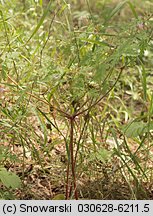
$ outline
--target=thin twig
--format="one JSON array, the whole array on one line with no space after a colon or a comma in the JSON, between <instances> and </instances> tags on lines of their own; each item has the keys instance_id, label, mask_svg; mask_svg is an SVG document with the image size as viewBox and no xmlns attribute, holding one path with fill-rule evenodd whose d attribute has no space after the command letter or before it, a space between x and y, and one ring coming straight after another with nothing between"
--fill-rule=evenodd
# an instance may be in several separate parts
<instances>
[{"instance_id":1,"label":"thin twig","mask_svg":"<svg viewBox=\"0 0 153 216\"><path fill-rule=\"evenodd\" d=\"M75 117L80 115L84 113L95 106L104 98L110 93L115 86L118 81L125 66L124 65L121 69L119 74L115 82L111 88L102 96L97 100L89 107L79 112L76 112L73 116Z\"/></svg>"},{"instance_id":2,"label":"thin twig","mask_svg":"<svg viewBox=\"0 0 153 216\"><path fill-rule=\"evenodd\" d=\"M43 51L45 48L50 38L51 34L52 25L57 14L59 12L60 8L58 8L58 9L54 14L52 19L51 20L49 27L48 35L46 40L40 52L40 56L41 54L40 59L40 65L41 65L43 53Z\"/></svg>"}]
</instances>

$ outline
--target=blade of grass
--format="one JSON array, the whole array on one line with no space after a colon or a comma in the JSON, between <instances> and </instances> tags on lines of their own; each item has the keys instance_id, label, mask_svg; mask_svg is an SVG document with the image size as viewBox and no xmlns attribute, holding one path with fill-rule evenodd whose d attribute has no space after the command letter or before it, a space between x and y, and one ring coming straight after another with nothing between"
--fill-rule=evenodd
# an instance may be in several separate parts
<instances>
[{"instance_id":1,"label":"blade of grass","mask_svg":"<svg viewBox=\"0 0 153 216\"><path fill-rule=\"evenodd\" d=\"M148 178L145 173L138 161L135 154L132 153L129 147L125 138L124 136L124 143L128 152L131 159L134 163L138 171L138 169L143 173L143 177L144 175L147 180Z\"/></svg>"},{"instance_id":2,"label":"blade of grass","mask_svg":"<svg viewBox=\"0 0 153 216\"><path fill-rule=\"evenodd\" d=\"M144 99L146 102L147 98L147 86L146 75L146 71L144 66L142 63L142 84L144 96Z\"/></svg>"},{"instance_id":3,"label":"blade of grass","mask_svg":"<svg viewBox=\"0 0 153 216\"><path fill-rule=\"evenodd\" d=\"M37 109L46 119L59 133L63 138L66 143L66 138L65 137L61 131L59 129L50 119L42 110L37 107Z\"/></svg>"},{"instance_id":4,"label":"blade of grass","mask_svg":"<svg viewBox=\"0 0 153 216\"><path fill-rule=\"evenodd\" d=\"M118 4L117 5L111 12L107 17L105 23L105 24L109 22L111 18L117 14L127 2L127 0L126 0L122 2L121 2Z\"/></svg>"},{"instance_id":5,"label":"blade of grass","mask_svg":"<svg viewBox=\"0 0 153 216\"><path fill-rule=\"evenodd\" d=\"M41 7L43 4L43 0L40 0L39 3Z\"/></svg>"},{"instance_id":6,"label":"blade of grass","mask_svg":"<svg viewBox=\"0 0 153 216\"><path fill-rule=\"evenodd\" d=\"M139 59L141 64L141 68L140 66L137 66L138 70L140 74L142 85L143 91L143 95L145 102L147 99L147 80L146 71L144 66L141 60Z\"/></svg>"},{"instance_id":7,"label":"blade of grass","mask_svg":"<svg viewBox=\"0 0 153 216\"><path fill-rule=\"evenodd\" d=\"M120 146L116 136L115 132L113 128L110 128L110 130L117 146L117 148L114 148L115 153L120 159L127 168L129 172L129 174L130 172L137 185L139 185L139 182L137 178L130 167L129 166L125 159L123 158L122 153L120 149Z\"/></svg>"},{"instance_id":8,"label":"blade of grass","mask_svg":"<svg viewBox=\"0 0 153 216\"><path fill-rule=\"evenodd\" d=\"M50 1L48 4L48 5L41 18L39 22L31 35L27 41L26 44L30 41L37 32L43 23L51 7L52 2Z\"/></svg>"},{"instance_id":9,"label":"blade of grass","mask_svg":"<svg viewBox=\"0 0 153 216\"><path fill-rule=\"evenodd\" d=\"M40 113L38 113L35 109L34 112L38 120L40 126L43 132L43 139L44 141L43 146L45 147L47 143L47 132L46 125L43 118L42 117L41 115L40 117Z\"/></svg>"},{"instance_id":10,"label":"blade of grass","mask_svg":"<svg viewBox=\"0 0 153 216\"><path fill-rule=\"evenodd\" d=\"M138 16L135 9L133 4L129 1L127 2L130 7L131 11L132 11L134 16L135 16L136 19L138 19Z\"/></svg>"}]
</instances>

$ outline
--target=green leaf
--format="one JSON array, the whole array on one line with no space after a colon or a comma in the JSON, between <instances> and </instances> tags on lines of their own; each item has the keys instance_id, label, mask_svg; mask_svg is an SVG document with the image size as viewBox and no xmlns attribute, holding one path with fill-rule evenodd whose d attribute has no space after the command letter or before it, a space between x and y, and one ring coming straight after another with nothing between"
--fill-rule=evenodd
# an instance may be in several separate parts
<instances>
[{"instance_id":1,"label":"green leaf","mask_svg":"<svg viewBox=\"0 0 153 216\"><path fill-rule=\"evenodd\" d=\"M39 3L42 8L43 5L43 0L40 0Z\"/></svg>"},{"instance_id":2,"label":"green leaf","mask_svg":"<svg viewBox=\"0 0 153 216\"><path fill-rule=\"evenodd\" d=\"M96 156L99 161L105 162L109 159L111 154L110 153L108 150L102 148L97 152Z\"/></svg>"},{"instance_id":3,"label":"green leaf","mask_svg":"<svg viewBox=\"0 0 153 216\"><path fill-rule=\"evenodd\" d=\"M54 197L52 200L65 200L65 198L64 194L59 194L55 196Z\"/></svg>"},{"instance_id":4,"label":"green leaf","mask_svg":"<svg viewBox=\"0 0 153 216\"><path fill-rule=\"evenodd\" d=\"M149 114L151 117L153 114L153 92L152 92L150 101Z\"/></svg>"},{"instance_id":5,"label":"green leaf","mask_svg":"<svg viewBox=\"0 0 153 216\"><path fill-rule=\"evenodd\" d=\"M21 181L20 179L15 173L9 172L4 168L0 168L0 179L4 186L7 186L5 187L9 188L11 187L12 189L19 188L21 185Z\"/></svg>"},{"instance_id":6,"label":"green leaf","mask_svg":"<svg viewBox=\"0 0 153 216\"><path fill-rule=\"evenodd\" d=\"M144 66L142 63L142 85L143 89L144 99L146 102L147 98L147 74Z\"/></svg>"},{"instance_id":7,"label":"green leaf","mask_svg":"<svg viewBox=\"0 0 153 216\"><path fill-rule=\"evenodd\" d=\"M144 122L131 122L127 124L123 129L124 134L128 137L130 138L135 137L136 137L143 134L143 131L145 127L146 126Z\"/></svg>"},{"instance_id":8,"label":"green leaf","mask_svg":"<svg viewBox=\"0 0 153 216\"><path fill-rule=\"evenodd\" d=\"M8 68L7 68L6 64L2 64L2 68L1 72L2 78L5 82L7 76L7 74L6 76L7 72Z\"/></svg>"},{"instance_id":9,"label":"green leaf","mask_svg":"<svg viewBox=\"0 0 153 216\"><path fill-rule=\"evenodd\" d=\"M35 110L34 110L38 121L44 136L43 141L44 139L44 145L43 143L44 147L45 147L47 143L47 130L45 122L41 115Z\"/></svg>"},{"instance_id":10,"label":"green leaf","mask_svg":"<svg viewBox=\"0 0 153 216\"><path fill-rule=\"evenodd\" d=\"M103 148L101 148L96 152L91 154L89 158L89 161L92 161L96 159L99 161L102 161L104 164L108 159L109 161L110 155L111 157L111 152Z\"/></svg>"},{"instance_id":11,"label":"green leaf","mask_svg":"<svg viewBox=\"0 0 153 216\"><path fill-rule=\"evenodd\" d=\"M147 123L141 122L143 121L135 122L134 121L129 123L125 126L124 126L122 130L125 135L130 138L136 137L144 134L145 133L149 132L149 131L153 130L153 122Z\"/></svg>"},{"instance_id":12,"label":"green leaf","mask_svg":"<svg viewBox=\"0 0 153 216\"><path fill-rule=\"evenodd\" d=\"M110 44L103 40L103 41L96 40L92 39L85 38L81 38L81 40L86 42L98 45L103 46L112 47L114 46Z\"/></svg>"},{"instance_id":13,"label":"green leaf","mask_svg":"<svg viewBox=\"0 0 153 216\"><path fill-rule=\"evenodd\" d=\"M38 24L34 30L32 34L28 40L27 40L26 44L30 41L32 37L36 34L40 27L43 23L50 9L52 1L51 0L48 4L48 5L41 18Z\"/></svg>"},{"instance_id":14,"label":"green leaf","mask_svg":"<svg viewBox=\"0 0 153 216\"><path fill-rule=\"evenodd\" d=\"M62 13L65 9L66 8L70 7L69 6L69 4L64 4L61 8L59 12L59 15L63 14Z\"/></svg>"},{"instance_id":15,"label":"green leaf","mask_svg":"<svg viewBox=\"0 0 153 216\"><path fill-rule=\"evenodd\" d=\"M105 76L106 78L106 74L108 67L108 65L104 64L99 64L96 69L94 77L93 76L94 81L99 82L99 83L104 80Z\"/></svg>"},{"instance_id":16,"label":"green leaf","mask_svg":"<svg viewBox=\"0 0 153 216\"><path fill-rule=\"evenodd\" d=\"M138 18L138 16L135 9L133 4L129 1L127 3L129 4L130 8L133 13L133 14L137 20Z\"/></svg>"},{"instance_id":17,"label":"green leaf","mask_svg":"<svg viewBox=\"0 0 153 216\"><path fill-rule=\"evenodd\" d=\"M117 5L111 12L108 16L106 20L107 23L112 17L118 13L127 2L127 0L122 2L121 2L118 4Z\"/></svg>"}]
</instances>

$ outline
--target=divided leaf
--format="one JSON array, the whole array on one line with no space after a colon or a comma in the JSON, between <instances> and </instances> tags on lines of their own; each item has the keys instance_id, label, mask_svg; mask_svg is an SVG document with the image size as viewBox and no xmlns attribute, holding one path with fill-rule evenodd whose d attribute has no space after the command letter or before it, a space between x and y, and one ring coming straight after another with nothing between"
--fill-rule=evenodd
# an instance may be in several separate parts
<instances>
[{"instance_id":1,"label":"divided leaf","mask_svg":"<svg viewBox=\"0 0 153 216\"><path fill-rule=\"evenodd\" d=\"M148 123L150 124L146 123L142 122L143 121L137 122L133 122L135 121L128 123L127 125L123 127L123 132L127 137L132 138L143 135L145 133L151 131L149 130L153 130L153 122Z\"/></svg>"},{"instance_id":2,"label":"divided leaf","mask_svg":"<svg viewBox=\"0 0 153 216\"><path fill-rule=\"evenodd\" d=\"M98 161L102 161L104 164L108 159L109 161L110 155L111 157L111 152L103 148L100 148L98 151L92 154L91 155L89 159L91 161L95 160L96 158Z\"/></svg>"}]
</instances>

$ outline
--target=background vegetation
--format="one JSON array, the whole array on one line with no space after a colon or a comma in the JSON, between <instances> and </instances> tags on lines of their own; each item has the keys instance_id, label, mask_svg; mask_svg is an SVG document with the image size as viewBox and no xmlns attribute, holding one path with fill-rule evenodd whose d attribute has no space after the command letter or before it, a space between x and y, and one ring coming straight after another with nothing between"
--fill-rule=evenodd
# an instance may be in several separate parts
<instances>
[{"instance_id":1,"label":"background vegetation","mask_svg":"<svg viewBox=\"0 0 153 216\"><path fill-rule=\"evenodd\" d=\"M39 0L14 0L10 1L0 0L0 118L0 199L153 199L153 121L153 74L152 70L153 62L153 2L144 0L123 1L117 0L59 0L55 1Z\"/></svg>"}]
</instances>

